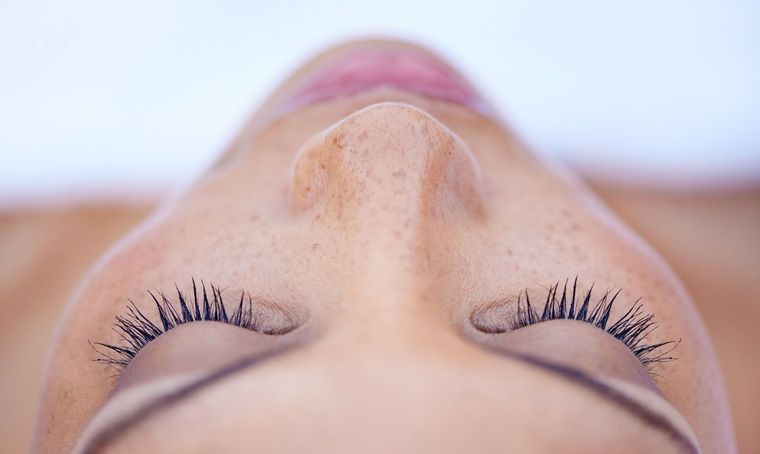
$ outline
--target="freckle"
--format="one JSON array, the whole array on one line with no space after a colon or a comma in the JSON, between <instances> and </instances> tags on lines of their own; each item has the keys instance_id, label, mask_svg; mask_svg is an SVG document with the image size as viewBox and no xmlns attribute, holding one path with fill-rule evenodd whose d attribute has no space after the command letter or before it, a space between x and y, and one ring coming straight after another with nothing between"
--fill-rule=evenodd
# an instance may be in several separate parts
<instances>
[{"instance_id":1,"label":"freckle","mask_svg":"<svg viewBox=\"0 0 760 454\"><path fill-rule=\"evenodd\" d=\"M364 142L368 137L367 133L366 132L362 132L357 138L358 141L360 142Z\"/></svg>"},{"instance_id":2,"label":"freckle","mask_svg":"<svg viewBox=\"0 0 760 454\"><path fill-rule=\"evenodd\" d=\"M509 256L513 256L513 251L511 250L507 250L507 255Z\"/></svg>"},{"instance_id":3,"label":"freckle","mask_svg":"<svg viewBox=\"0 0 760 454\"><path fill-rule=\"evenodd\" d=\"M405 177L405 173L404 169L399 169L393 172L392 171L392 176L396 178L403 178Z\"/></svg>"},{"instance_id":4,"label":"freckle","mask_svg":"<svg viewBox=\"0 0 760 454\"><path fill-rule=\"evenodd\" d=\"M313 243L311 248L313 252L314 251L315 251L319 249L320 248L320 244L318 243Z\"/></svg>"},{"instance_id":5,"label":"freckle","mask_svg":"<svg viewBox=\"0 0 760 454\"><path fill-rule=\"evenodd\" d=\"M250 217L250 221L254 221L254 222L259 220L259 216L256 214L255 214Z\"/></svg>"}]
</instances>

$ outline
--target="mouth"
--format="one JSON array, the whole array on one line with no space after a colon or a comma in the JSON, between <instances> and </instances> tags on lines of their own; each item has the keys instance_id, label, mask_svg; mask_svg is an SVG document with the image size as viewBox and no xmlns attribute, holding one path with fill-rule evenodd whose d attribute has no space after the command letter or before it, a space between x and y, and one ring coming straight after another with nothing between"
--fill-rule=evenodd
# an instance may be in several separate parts
<instances>
[{"instance_id":1,"label":"mouth","mask_svg":"<svg viewBox=\"0 0 760 454\"><path fill-rule=\"evenodd\" d=\"M326 63L307 79L284 104L285 110L290 111L315 103L358 94L379 87L388 87L460 105L477 112L487 115L490 110L474 88L455 70L439 59L415 49L365 48L348 52Z\"/></svg>"}]
</instances>

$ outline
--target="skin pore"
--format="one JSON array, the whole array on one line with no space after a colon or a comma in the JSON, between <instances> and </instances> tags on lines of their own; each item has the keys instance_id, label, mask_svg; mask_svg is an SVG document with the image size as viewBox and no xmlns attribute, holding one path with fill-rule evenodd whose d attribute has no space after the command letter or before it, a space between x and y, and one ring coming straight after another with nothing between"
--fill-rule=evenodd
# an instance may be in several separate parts
<instances>
[{"instance_id":1,"label":"skin pore","mask_svg":"<svg viewBox=\"0 0 760 454\"><path fill-rule=\"evenodd\" d=\"M301 452L317 448L326 452L508 451L521 452L733 452L735 448L722 382L709 339L684 289L659 257L606 210L575 178L535 157L519 143L501 121L478 108L386 85L305 104L287 103L307 78L326 63L363 47L428 53L398 42L361 42L335 48L315 58L284 83L254 116L219 162L182 194L165 202L150 220L117 245L88 276L66 312L53 348L33 449L40 452L79 451L234 452ZM648 342L679 341L672 361L658 364L651 376L625 345L602 330L580 321L552 320L510 331L497 329L517 308L517 297L525 288L541 302L548 286L576 279L581 289L621 289L611 319L621 317L637 299L658 322ZM230 310L243 292L250 295L266 329L252 330L217 322L190 322L160 336L144 347L115 381L114 370L97 363L91 342L120 343L112 328L114 317L126 313L127 299L159 325L148 290L192 294L192 279L220 287Z\"/></svg>"}]
</instances>

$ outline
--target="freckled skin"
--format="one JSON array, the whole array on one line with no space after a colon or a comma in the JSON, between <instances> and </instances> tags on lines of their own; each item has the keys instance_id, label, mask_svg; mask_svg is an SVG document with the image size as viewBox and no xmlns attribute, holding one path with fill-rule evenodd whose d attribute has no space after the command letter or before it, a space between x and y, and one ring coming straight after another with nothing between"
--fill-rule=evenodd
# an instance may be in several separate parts
<instances>
[{"instance_id":1,"label":"freckled skin","mask_svg":"<svg viewBox=\"0 0 760 454\"><path fill-rule=\"evenodd\" d=\"M513 298L524 288L539 293L544 286L576 276L583 283L600 289L623 288L618 315L638 296L659 322L652 341L680 339L677 361L661 365L656 383L663 395L690 424L703 452L733 452L733 436L718 366L699 317L680 283L658 256L607 211L573 176L540 160L524 148L503 124L456 105L384 87L312 105L281 116L273 107L319 63L356 46L406 46L398 43L357 43L327 51L293 75L253 117L218 164L181 195L167 201L147 222L111 250L85 279L65 314L52 350L33 449L38 452L68 451L110 395L113 371L92 362L95 355L87 341L118 342L110 328L114 315L122 313L127 297L150 312L147 289L189 289L190 277L217 284L230 294L243 289L292 309L306 320L305 347L235 377L205 394L206 398L174 409L132 431L113 448L126 453L148 445L153 451L249 452L252 445L263 451L296 452L319 446L327 452L476 452L506 449L513 452L606 452L613 443L617 452L667 451L668 441L655 431L641 433L641 425L572 386L527 367L490 354L472 333L471 314L492 302ZM559 344L568 350L552 354L571 358L589 342L586 332ZM215 437L177 428L201 422L211 414ZM201 371L211 362L199 357L189 363ZM249 433L256 427L255 440L244 440L234 434ZM599 353L612 365L619 353ZM175 341L178 354L193 355Z\"/></svg>"}]
</instances>

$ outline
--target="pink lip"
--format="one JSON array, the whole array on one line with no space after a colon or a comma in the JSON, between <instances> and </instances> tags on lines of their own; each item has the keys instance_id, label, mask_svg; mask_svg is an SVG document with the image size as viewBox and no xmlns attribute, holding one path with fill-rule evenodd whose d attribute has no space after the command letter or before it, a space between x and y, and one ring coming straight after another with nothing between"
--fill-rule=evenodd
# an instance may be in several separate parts
<instances>
[{"instance_id":1,"label":"pink lip","mask_svg":"<svg viewBox=\"0 0 760 454\"><path fill-rule=\"evenodd\" d=\"M456 72L439 61L427 55L409 50L365 49L341 57L318 70L295 95L285 103L285 110L292 110L312 103L355 94L380 86L387 86L433 98L459 104L477 112L488 113L485 104L471 86Z\"/></svg>"}]
</instances>

